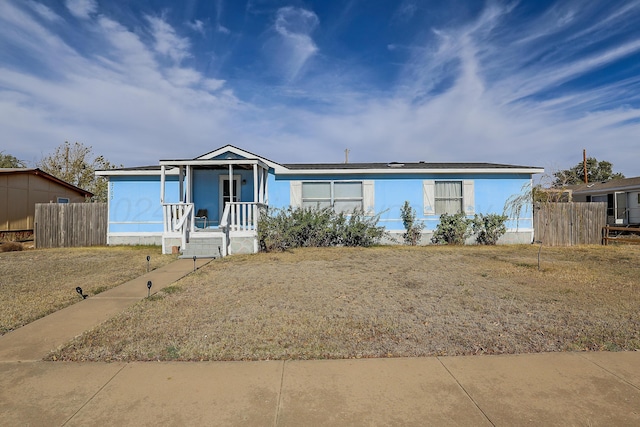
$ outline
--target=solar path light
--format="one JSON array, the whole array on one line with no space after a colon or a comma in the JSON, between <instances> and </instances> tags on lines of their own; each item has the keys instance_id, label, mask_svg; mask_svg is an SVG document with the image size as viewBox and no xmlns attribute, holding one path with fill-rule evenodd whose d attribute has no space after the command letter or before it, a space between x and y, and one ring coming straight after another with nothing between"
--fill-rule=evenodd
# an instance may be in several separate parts
<instances>
[{"instance_id":1,"label":"solar path light","mask_svg":"<svg viewBox=\"0 0 640 427\"><path fill-rule=\"evenodd\" d=\"M193 263L194 261L193 269L194 273L196 270L196 264L197 256L193 256Z\"/></svg>"},{"instance_id":2,"label":"solar path light","mask_svg":"<svg viewBox=\"0 0 640 427\"><path fill-rule=\"evenodd\" d=\"M148 293L148 298L150 295L150 290L152 286L152 281L148 281L147 283Z\"/></svg>"},{"instance_id":3,"label":"solar path light","mask_svg":"<svg viewBox=\"0 0 640 427\"><path fill-rule=\"evenodd\" d=\"M83 299L86 299L88 295L84 294L82 288L78 286L75 290Z\"/></svg>"},{"instance_id":4,"label":"solar path light","mask_svg":"<svg viewBox=\"0 0 640 427\"><path fill-rule=\"evenodd\" d=\"M151 271L150 270L150 258L151 258L148 254L146 258L147 262L147 272Z\"/></svg>"}]
</instances>

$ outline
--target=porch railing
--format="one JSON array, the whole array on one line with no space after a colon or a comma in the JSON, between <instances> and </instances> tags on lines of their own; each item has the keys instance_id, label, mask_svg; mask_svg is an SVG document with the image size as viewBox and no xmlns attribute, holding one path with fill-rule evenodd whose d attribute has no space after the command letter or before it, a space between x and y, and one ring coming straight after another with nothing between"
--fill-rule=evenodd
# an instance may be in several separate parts
<instances>
[{"instance_id":1,"label":"porch railing","mask_svg":"<svg viewBox=\"0 0 640 427\"><path fill-rule=\"evenodd\" d=\"M227 228L231 231L244 231L257 230L258 219L259 215L259 208L266 205L261 203L249 202L232 202L226 204L220 224L220 228Z\"/></svg>"},{"instance_id":2,"label":"porch railing","mask_svg":"<svg viewBox=\"0 0 640 427\"><path fill-rule=\"evenodd\" d=\"M259 216L261 207L267 206L263 203L251 202L231 202L226 204L220 223L220 228L224 231L223 238L223 256L228 255L229 236L230 232L253 231L257 233ZM257 252L257 237L254 244L254 251Z\"/></svg>"},{"instance_id":3,"label":"porch railing","mask_svg":"<svg viewBox=\"0 0 640 427\"><path fill-rule=\"evenodd\" d=\"M185 248L188 241L189 232L193 231L195 222L194 203L165 203L163 205L164 229L165 233L180 233L182 241L182 248Z\"/></svg>"}]
</instances>

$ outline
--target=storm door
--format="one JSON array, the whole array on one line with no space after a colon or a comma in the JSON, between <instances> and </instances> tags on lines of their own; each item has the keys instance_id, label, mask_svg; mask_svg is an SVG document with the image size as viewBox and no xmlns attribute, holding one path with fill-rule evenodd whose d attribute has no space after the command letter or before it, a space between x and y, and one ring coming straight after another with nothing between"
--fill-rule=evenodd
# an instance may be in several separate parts
<instances>
[{"instance_id":1,"label":"storm door","mask_svg":"<svg viewBox=\"0 0 640 427\"><path fill-rule=\"evenodd\" d=\"M220 210L219 214L221 219L226 206L229 201L236 202L240 201L238 195L241 194L240 191L241 180L239 175L233 175L233 196L231 197L229 186L229 179L228 175L226 176L220 176L220 189L219 193L220 195L219 202Z\"/></svg>"},{"instance_id":2,"label":"storm door","mask_svg":"<svg viewBox=\"0 0 640 427\"><path fill-rule=\"evenodd\" d=\"M625 192L615 192L615 224L626 224L627 216L626 217L627 209L627 196Z\"/></svg>"}]
</instances>

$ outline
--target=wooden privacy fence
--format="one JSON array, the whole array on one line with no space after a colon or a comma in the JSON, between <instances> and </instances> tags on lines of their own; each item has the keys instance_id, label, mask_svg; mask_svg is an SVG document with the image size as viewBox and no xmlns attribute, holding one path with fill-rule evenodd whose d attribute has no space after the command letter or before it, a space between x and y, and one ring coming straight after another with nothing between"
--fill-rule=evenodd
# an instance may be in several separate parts
<instances>
[{"instance_id":1,"label":"wooden privacy fence","mask_svg":"<svg viewBox=\"0 0 640 427\"><path fill-rule=\"evenodd\" d=\"M534 240L549 246L568 246L586 244L602 244L602 230L607 220L607 204L596 202L584 203L570 202L568 203L548 203L536 205L534 211Z\"/></svg>"},{"instance_id":2,"label":"wooden privacy fence","mask_svg":"<svg viewBox=\"0 0 640 427\"><path fill-rule=\"evenodd\" d=\"M75 203L69 204L50 203L46 204L36 204L35 213L35 248L77 247L101 245L106 245L107 235L108 212L106 203Z\"/></svg>"}]
</instances>

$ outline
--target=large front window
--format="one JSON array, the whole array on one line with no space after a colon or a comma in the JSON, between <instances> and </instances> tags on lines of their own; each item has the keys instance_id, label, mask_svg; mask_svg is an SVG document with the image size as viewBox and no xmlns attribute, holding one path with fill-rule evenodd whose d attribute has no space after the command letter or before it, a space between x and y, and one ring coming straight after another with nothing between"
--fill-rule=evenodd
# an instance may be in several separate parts
<instances>
[{"instance_id":1,"label":"large front window","mask_svg":"<svg viewBox=\"0 0 640 427\"><path fill-rule=\"evenodd\" d=\"M435 181L435 212L437 215L448 214L455 214L463 212L463 194L462 181Z\"/></svg>"},{"instance_id":2,"label":"large front window","mask_svg":"<svg viewBox=\"0 0 640 427\"><path fill-rule=\"evenodd\" d=\"M326 182L302 182L302 207L307 208L322 208L331 207L337 212L343 212L347 213L351 212L355 209L363 210L363 186L361 182L324 181Z\"/></svg>"}]
</instances>

